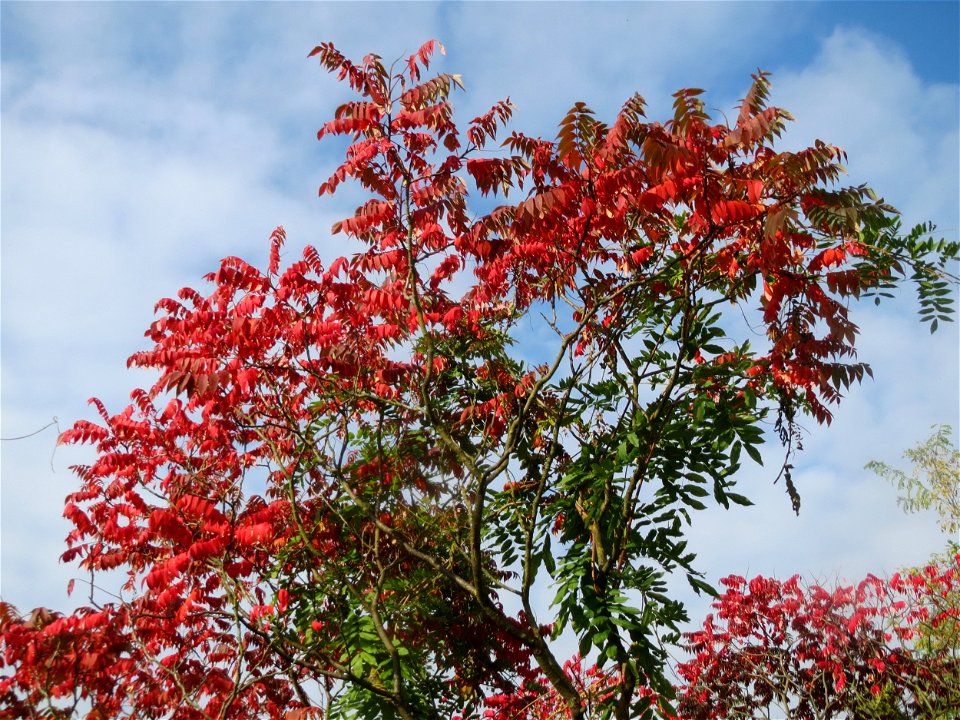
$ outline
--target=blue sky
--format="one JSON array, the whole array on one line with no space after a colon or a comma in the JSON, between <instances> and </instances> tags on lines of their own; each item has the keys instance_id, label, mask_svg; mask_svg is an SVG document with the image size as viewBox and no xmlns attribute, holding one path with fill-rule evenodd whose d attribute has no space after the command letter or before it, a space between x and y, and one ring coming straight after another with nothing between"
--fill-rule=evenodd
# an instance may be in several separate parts
<instances>
[{"instance_id":1,"label":"blue sky","mask_svg":"<svg viewBox=\"0 0 960 720\"><path fill-rule=\"evenodd\" d=\"M849 150L850 183L868 180L911 221L934 220L948 238L958 239L960 66L959 3L295 3L4 3L2 13L2 347L2 438L26 434L59 417L60 427L94 415L84 402L94 394L119 411L133 387L151 382L149 375L126 370L125 358L140 348L156 300L193 285L226 254L263 262L271 229L285 224L292 250L313 243L329 258L352 250L326 233L332 222L352 212L357 195L318 199L315 191L338 160L338 144L318 145L315 131L345 97L344 90L305 56L319 41L332 40L348 54L399 57L434 36L448 46L440 68L462 74L468 90L455 99L460 119L468 120L505 95L518 105L513 128L553 137L557 122L577 99L607 118L636 90L648 99L651 119L664 119L674 90L691 85L708 89L708 106L730 113L758 67L774 72L773 101L798 117L783 139L783 147L800 147L819 137ZM759 502L754 508L702 513L689 536L711 581L731 573L802 573L822 580L889 572L903 564L921 562L943 542L930 515L904 516L895 505L895 492L861 468L870 458L894 462L938 421L958 425L960 354L956 324L932 337L917 324L909 295L897 302L861 311L862 358L874 365L876 380L852 391L829 431L812 430L794 473L805 504L798 519L768 469L747 469L740 490ZM60 516L63 498L75 484L67 466L90 458L87 448L54 448L54 430L0 447L0 595L21 606L69 607L64 586L75 570L57 563L67 526ZM770 447L768 467L778 467L777 447Z\"/></svg>"}]
</instances>

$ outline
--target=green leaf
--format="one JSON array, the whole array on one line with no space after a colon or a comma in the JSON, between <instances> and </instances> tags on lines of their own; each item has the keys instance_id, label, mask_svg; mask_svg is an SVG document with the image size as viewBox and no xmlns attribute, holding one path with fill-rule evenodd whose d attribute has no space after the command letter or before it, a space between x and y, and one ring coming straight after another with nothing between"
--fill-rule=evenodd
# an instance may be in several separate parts
<instances>
[{"instance_id":1,"label":"green leaf","mask_svg":"<svg viewBox=\"0 0 960 720\"><path fill-rule=\"evenodd\" d=\"M687 574L687 578L688 582L692 588L698 595L702 592L712 597L718 597L718 593L714 587L705 581L691 574Z\"/></svg>"},{"instance_id":2,"label":"green leaf","mask_svg":"<svg viewBox=\"0 0 960 720\"><path fill-rule=\"evenodd\" d=\"M745 506L752 506L755 504L748 498L740 494L734 493L726 493L726 497L732 502L738 505Z\"/></svg>"},{"instance_id":3,"label":"green leaf","mask_svg":"<svg viewBox=\"0 0 960 720\"><path fill-rule=\"evenodd\" d=\"M587 657L590 650L592 646L591 638L588 634L584 634L580 639L578 649L578 651L581 657Z\"/></svg>"},{"instance_id":4,"label":"green leaf","mask_svg":"<svg viewBox=\"0 0 960 720\"><path fill-rule=\"evenodd\" d=\"M544 565L551 577L556 577L556 563L551 548L551 542L550 533L548 530L544 535L542 555Z\"/></svg>"},{"instance_id":5,"label":"green leaf","mask_svg":"<svg viewBox=\"0 0 960 720\"><path fill-rule=\"evenodd\" d=\"M753 444L747 444L744 446L750 458L759 465L763 465L762 457L760 452Z\"/></svg>"}]
</instances>

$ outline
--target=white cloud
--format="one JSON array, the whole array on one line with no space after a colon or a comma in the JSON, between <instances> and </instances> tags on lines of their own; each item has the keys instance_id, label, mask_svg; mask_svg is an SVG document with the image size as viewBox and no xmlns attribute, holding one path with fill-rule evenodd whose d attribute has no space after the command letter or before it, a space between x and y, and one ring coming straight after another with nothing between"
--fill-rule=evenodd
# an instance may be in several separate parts
<instances>
[{"instance_id":1,"label":"white cloud","mask_svg":"<svg viewBox=\"0 0 960 720\"><path fill-rule=\"evenodd\" d=\"M926 82L917 76L903 52L883 38L857 30L837 29L828 37L812 64L798 71L785 70L774 75L774 103L789 109L797 118L785 139L791 147L807 146L819 138L844 148L849 154L850 183L870 182L913 222L934 218L956 239L958 222L958 133L957 122L960 87Z\"/></svg>"},{"instance_id":2,"label":"white cloud","mask_svg":"<svg viewBox=\"0 0 960 720\"><path fill-rule=\"evenodd\" d=\"M771 22L775 16L796 15L798 8L765 4L713 3L456 3L445 6L443 30L458 62L465 59L472 66L465 78L470 95L465 104L468 112L477 113L508 94L517 106L516 123L524 132L551 135L574 101L583 100L604 120L608 119L637 91L650 103L650 118L658 119L668 111L674 90L691 86L712 88L741 80L756 68L741 49L748 45L758 57L770 51L789 26ZM490 12L496 12L498 22L489 22Z\"/></svg>"}]
</instances>

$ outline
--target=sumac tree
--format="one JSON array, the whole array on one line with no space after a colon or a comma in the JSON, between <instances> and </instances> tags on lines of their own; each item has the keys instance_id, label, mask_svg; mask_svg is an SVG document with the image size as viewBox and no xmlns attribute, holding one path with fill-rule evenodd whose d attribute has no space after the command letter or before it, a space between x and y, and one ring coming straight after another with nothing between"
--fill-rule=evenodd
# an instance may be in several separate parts
<instances>
[{"instance_id":1,"label":"sumac tree","mask_svg":"<svg viewBox=\"0 0 960 720\"><path fill-rule=\"evenodd\" d=\"M720 582L728 589L714 604L716 614L708 616L701 630L686 635L685 646L693 657L677 667L684 683L678 704L681 717L691 720L719 720L723 718L767 718L771 713L794 720L827 720L834 717L951 719L960 707L960 609L954 601L960 588L960 560L958 556L941 565L929 565L919 571L882 580L872 576L855 586L828 588L805 584L796 576L784 582L760 576L749 581L733 575ZM934 649L928 643L931 632L946 640Z\"/></svg>"},{"instance_id":2,"label":"sumac tree","mask_svg":"<svg viewBox=\"0 0 960 720\"><path fill-rule=\"evenodd\" d=\"M950 311L944 268L959 247L928 239L929 226L903 234L895 212L865 187L838 188L843 151L822 142L796 153L772 146L790 115L767 104L768 77L758 72L731 125L710 119L696 89L676 92L672 118L648 123L640 95L630 98L609 125L580 102L563 118L555 141L504 131L512 106L502 101L461 129L454 123L451 93L462 84L457 75L424 76L437 43L429 42L395 70L374 54L354 63L328 43L309 53L356 93L318 132L352 139L344 161L319 189L324 196L356 181L370 198L332 229L356 242L357 251L324 267L314 247L283 263L285 231L274 231L265 268L231 256L207 277L210 286L159 301L147 348L129 362L159 375L117 414L94 401L101 419L78 422L61 441L94 445L96 455L64 509L73 526L64 558L91 572L124 569L128 578L120 595L67 615L3 611L4 702L23 717L86 703L95 717L282 717L443 718L476 712L482 697L551 690L571 719L607 712L624 719L649 712L652 694L666 707L671 694L662 642L673 639L684 608L665 592L665 573L684 573L703 590L683 529L705 502L748 503L732 486L743 457L758 459L766 422L775 425L788 450L782 474L795 507L800 499L788 472L802 414L829 423L831 406L870 369L856 358L851 303L906 278L917 280L924 320L944 319ZM618 680L598 705L558 656L554 639L566 630ZM480 214L468 203L503 193L505 203ZM724 317L754 311L749 337ZM517 341L526 336L541 342L535 360ZM551 611L537 599L555 592Z\"/></svg>"}]
</instances>

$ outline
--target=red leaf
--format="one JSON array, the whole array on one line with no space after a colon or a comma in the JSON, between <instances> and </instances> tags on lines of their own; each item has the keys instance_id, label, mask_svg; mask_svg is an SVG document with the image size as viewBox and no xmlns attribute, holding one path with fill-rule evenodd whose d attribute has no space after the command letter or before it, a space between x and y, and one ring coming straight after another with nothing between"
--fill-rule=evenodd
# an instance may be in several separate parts
<instances>
[{"instance_id":1,"label":"red leaf","mask_svg":"<svg viewBox=\"0 0 960 720\"><path fill-rule=\"evenodd\" d=\"M273 527L271 523L266 522L237 528L235 532L235 538L239 543L247 545L257 545L265 543L272 539L274 535Z\"/></svg>"},{"instance_id":2,"label":"red leaf","mask_svg":"<svg viewBox=\"0 0 960 720\"><path fill-rule=\"evenodd\" d=\"M739 223L754 219L764 211L763 206L753 204L740 200L725 200L714 203L711 208L711 214L713 222L719 225L726 225Z\"/></svg>"}]
</instances>

